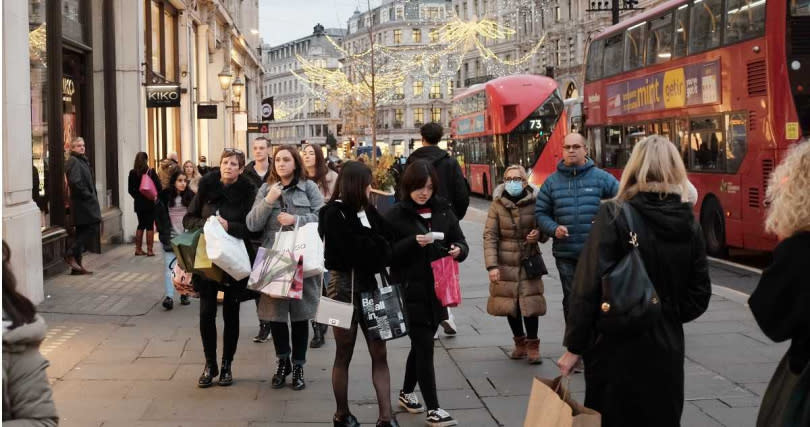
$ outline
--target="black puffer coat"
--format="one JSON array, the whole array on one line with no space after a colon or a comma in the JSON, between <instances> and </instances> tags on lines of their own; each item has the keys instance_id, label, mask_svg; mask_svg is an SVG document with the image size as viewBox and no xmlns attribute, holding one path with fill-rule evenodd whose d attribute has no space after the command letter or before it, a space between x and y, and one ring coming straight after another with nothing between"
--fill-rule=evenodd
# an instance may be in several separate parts
<instances>
[{"instance_id":1,"label":"black puffer coat","mask_svg":"<svg viewBox=\"0 0 810 427\"><path fill-rule=\"evenodd\" d=\"M405 302L410 324L436 328L441 321L448 318L447 309L443 307L435 295L433 274L430 262L448 255L449 245L454 244L462 250L456 261L461 262L468 256L469 248L459 222L449 204L438 196L434 196L426 204L431 210L431 228L428 230L427 221L417 213L417 206L412 200L404 200L394 205L385 216L393 229L394 237L392 247L393 253L391 269L393 282L404 284L405 294ZM430 231L444 233L445 239L421 248L414 237L418 234L425 234Z\"/></svg>"},{"instance_id":2,"label":"black puffer coat","mask_svg":"<svg viewBox=\"0 0 810 427\"><path fill-rule=\"evenodd\" d=\"M679 427L684 399L684 337L682 324L695 319L707 309L711 293L705 245L700 227L695 221L689 205L681 202L680 195L646 192L635 195L629 202L636 212L634 222L643 224L638 227L639 250L647 272L661 300L663 315L649 329L638 335L622 336L600 334L596 327L601 299L601 276L628 252L628 228L615 203L605 203L599 209L592 230L579 260L574 280L564 344L570 352L583 355L585 363L586 394L585 405L602 413L603 427L662 426Z\"/></svg>"},{"instance_id":3,"label":"black puffer coat","mask_svg":"<svg viewBox=\"0 0 810 427\"><path fill-rule=\"evenodd\" d=\"M188 230L202 228L209 217L217 213L228 222L228 234L244 240L251 260L255 258L255 251L250 241L250 234L246 225L246 217L252 207L257 190L248 180L241 176L233 184L226 186L221 182L221 175L218 170L207 174L200 180L199 190L188 207L188 212L183 220L183 226ZM237 281L225 274L224 282L230 285L226 288L221 284L204 280L195 273L194 278L195 288L204 282L214 284L223 290L230 289L245 289L247 282L247 278Z\"/></svg>"}]
</instances>

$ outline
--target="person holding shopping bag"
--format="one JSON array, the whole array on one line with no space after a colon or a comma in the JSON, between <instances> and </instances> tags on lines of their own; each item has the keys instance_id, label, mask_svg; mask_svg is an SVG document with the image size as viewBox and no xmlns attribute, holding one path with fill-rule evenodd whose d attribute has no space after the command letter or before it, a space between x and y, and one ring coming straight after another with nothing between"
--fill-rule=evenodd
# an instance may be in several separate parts
<instances>
[{"instance_id":1,"label":"person holding shopping bag","mask_svg":"<svg viewBox=\"0 0 810 427\"><path fill-rule=\"evenodd\" d=\"M177 170L170 178L169 187L161 191L158 197L159 201L156 208L156 223L159 234L159 239L163 247L163 254L165 267L164 274L164 282L166 294L162 304L166 310L173 310L175 290L172 275L172 265L176 258L171 246L171 239L185 232L183 225L183 219L194 196L194 192L189 188L187 175ZM190 305L188 295L180 295L180 301L182 305Z\"/></svg>"},{"instance_id":2,"label":"person holding shopping bag","mask_svg":"<svg viewBox=\"0 0 810 427\"><path fill-rule=\"evenodd\" d=\"M268 180L259 189L252 208L247 217L247 228L253 232L262 231L263 248L272 248L277 234L284 226L291 231L308 223L317 221L319 211L323 205L323 198L317 185L312 181L306 179L301 159L296 148L289 146L281 146L276 153ZM292 385L293 389L298 390L305 388L303 365L305 364L308 341L308 324L315 316L320 296L321 276L305 277L302 299L275 299L263 294L259 301L259 320L269 322L278 361L276 374L272 378L271 387L280 388L285 385L287 376L293 374Z\"/></svg>"},{"instance_id":3,"label":"person holding shopping bag","mask_svg":"<svg viewBox=\"0 0 810 427\"><path fill-rule=\"evenodd\" d=\"M128 192L134 200L134 208L138 221L135 238L135 256L154 256L153 248L154 236L154 228L156 201L148 199L140 191L140 186L144 175L151 179L157 191L161 191L161 185L157 175L154 170L148 167L148 155L144 152L138 152L135 157L133 169L129 171L128 182ZM144 237L146 237L146 244L147 252L144 252L142 248Z\"/></svg>"},{"instance_id":4,"label":"person holding shopping bag","mask_svg":"<svg viewBox=\"0 0 810 427\"><path fill-rule=\"evenodd\" d=\"M484 230L484 258L490 281L490 295L487 305L487 313L496 316L506 316L513 335L515 347L510 356L513 359L527 359L530 364L541 364L538 333L539 316L546 314L546 303L543 293L543 281L537 272L527 270L524 266L525 261L538 259L542 261L538 244L541 236L534 215L536 196L533 188L528 185L525 169L519 165L513 165L506 168L504 175L504 183L495 188Z\"/></svg>"},{"instance_id":5,"label":"person holding shopping bag","mask_svg":"<svg viewBox=\"0 0 810 427\"><path fill-rule=\"evenodd\" d=\"M438 405L433 354L434 347L433 338L441 322L448 319L447 308L438 300L434 287L435 282L431 262L447 256L461 262L467 257L469 249L457 218L448 202L434 193L439 186L436 170L428 161L420 160L408 166L401 180L401 192L403 199L392 207L386 215L394 231L392 266L392 278L394 282L405 284L405 304L408 317L408 334L411 341L411 348L408 356L403 387L399 395L399 404L410 413L422 413L425 409L415 394L415 388L418 383L427 407L427 426L438 427L457 425L457 421Z\"/></svg>"},{"instance_id":6,"label":"person holding shopping bag","mask_svg":"<svg viewBox=\"0 0 810 427\"><path fill-rule=\"evenodd\" d=\"M219 376L218 384L222 386L231 385L233 381L232 362L237 346L239 335L239 310L241 301L251 298L250 291L246 290L247 278L238 281L225 273L221 282L212 281L199 274L194 274L192 280L194 288L200 295L200 332L206 361L204 370L198 381L198 386L202 388L211 386L215 377ZM253 254L245 219L255 199L256 188L244 178L240 176L245 165L245 154L237 149L227 148L222 152L219 170L208 173L200 180L199 191L192 200L183 221L184 229L191 230L203 228L209 217L215 216L228 234L244 241L251 258ZM220 372L216 361L217 349L217 332L216 328L217 296L219 290L225 294L222 302L224 323L222 363Z\"/></svg>"},{"instance_id":7,"label":"person holding shopping bag","mask_svg":"<svg viewBox=\"0 0 810 427\"><path fill-rule=\"evenodd\" d=\"M352 358L359 325L363 332L372 363L372 381L377 394L379 417L376 426L381 427L398 426L393 416L390 398L390 376L387 361L386 341L375 340L368 336L367 327L361 320L362 316L361 292L374 290L377 286L375 275L384 270L391 260L390 229L386 222L369 202L372 178L372 171L361 162L351 161L345 164L340 174L331 200L320 210L319 231L325 241L325 264L330 273L326 297L343 302L351 302L354 307L354 314L349 329L334 327L333 331L336 343L336 351L332 374L333 389L337 406L333 421L335 427L351 427L360 426L357 420L349 411L348 395L349 367Z\"/></svg>"}]
</instances>

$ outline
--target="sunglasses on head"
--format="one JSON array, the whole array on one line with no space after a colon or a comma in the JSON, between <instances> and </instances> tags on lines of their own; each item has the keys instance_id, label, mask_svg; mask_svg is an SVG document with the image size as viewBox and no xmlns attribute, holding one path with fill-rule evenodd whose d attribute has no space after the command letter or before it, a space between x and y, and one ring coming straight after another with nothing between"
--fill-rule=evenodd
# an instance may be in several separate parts
<instances>
[{"instance_id":1,"label":"sunglasses on head","mask_svg":"<svg viewBox=\"0 0 810 427\"><path fill-rule=\"evenodd\" d=\"M227 153L233 153L237 154L244 155L244 152L236 148L224 148L224 150L223 151Z\"/></svg>"}]
</instances>

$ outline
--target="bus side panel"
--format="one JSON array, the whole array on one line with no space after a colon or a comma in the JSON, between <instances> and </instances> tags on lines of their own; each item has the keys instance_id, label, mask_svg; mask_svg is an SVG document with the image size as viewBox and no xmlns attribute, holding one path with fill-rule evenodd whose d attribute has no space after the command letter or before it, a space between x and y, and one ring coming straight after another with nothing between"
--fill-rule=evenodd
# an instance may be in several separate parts
<instances>
[{"instance_id":1,"label":"bus side panel","mask_svg":"<svg viewBox=\"0 0 810 427\"><path fill-rule=\"evenodd\" d=\"M484 195L484 194L491 195L491 189L488 184L491 179L490 169L489 165L477 164L469 164L469 173L468 180L472 192L477 194ZM486 176L486 181L484 180L484 176Z\"/></svg>"},{"instance_id":2,"label":"bus side panel","mask_svg":"<svg viewBox=\"0 0 810 427\"><path fill-rule=\"evenodd\" d=\"M547 143L537 160L531 172L530 180L530 184L539 187L549 175L555 172L558 164L561 159L563 141L568 132L566 115L563 111L560 118L557 122Z\"/></svg>"}]
</instances>

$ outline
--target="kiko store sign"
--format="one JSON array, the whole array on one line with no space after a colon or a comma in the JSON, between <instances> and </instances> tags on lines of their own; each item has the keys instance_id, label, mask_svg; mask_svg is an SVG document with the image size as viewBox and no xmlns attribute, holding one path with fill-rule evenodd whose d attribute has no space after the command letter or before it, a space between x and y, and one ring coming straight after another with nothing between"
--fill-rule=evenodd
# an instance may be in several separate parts
<instances>
[{"instance_id":1,"label":"kiko store sign","mask_svg":"<svg viewBox=\"0 0 810 427\"><path fill-rule=\"evenodd\" d=\"M146 91L146 98L147 108L172 107L180 107L180 94L181 92L179 84L158 84L156 85L148 85L145 87Z\"/></svg>"}]
</instances>

